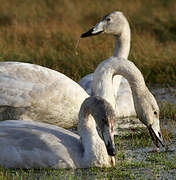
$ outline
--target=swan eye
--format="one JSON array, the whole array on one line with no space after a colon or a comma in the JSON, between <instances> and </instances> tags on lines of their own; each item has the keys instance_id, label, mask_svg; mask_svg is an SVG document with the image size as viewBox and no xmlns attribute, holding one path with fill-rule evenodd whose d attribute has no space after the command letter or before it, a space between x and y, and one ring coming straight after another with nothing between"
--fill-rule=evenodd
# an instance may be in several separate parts
<instances>
[{"instance_id":1,"label":"swan eye","mask_svg":"<svg viewBox=\"0 0 176 180\"><path fill-rule=\"evenodd\" d=\"M111 18L108 18L106 19L108 23L109 22L111 21Z\"/></svg>"},{"instance_id":2,"label":"swan eye","mask_svg":"<svg viewBox=\"0 0 176 180\"><path fill-rule=\"evenodd\" d=\"M154 111L154 114L157 115L157 113L158 112Z\"/></svg>"},{"instance_id":3,"label":"swan eye","mask_svg":"<svg viewBox=\"0 0 176 180\"><path fill-rule=\"evenodd\" d=\"M106 124L107 126L108 124L107 119L104 117L102 118L102 122Z\"/></svg>"},{"instance_id":4,"label":"swan eye","mask_svg":"<svg viewBox=\"0 0 176 180\"><path fill-rule=\"evenodd\" d=\"M102 118L102 121L105 122L105 118Z\"/></svg>"}]
</instances>

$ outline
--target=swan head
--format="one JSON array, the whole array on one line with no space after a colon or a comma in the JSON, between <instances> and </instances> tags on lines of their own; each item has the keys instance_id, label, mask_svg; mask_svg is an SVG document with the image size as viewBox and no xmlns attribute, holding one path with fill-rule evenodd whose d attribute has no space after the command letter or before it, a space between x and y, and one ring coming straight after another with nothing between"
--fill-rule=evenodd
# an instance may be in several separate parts
<instances>
[{"instance_id":1,"label":"swan head","mask_svg":"<svg viewBox=\"0 0 176 180\"><path fill-rule=\"evenodd\" d=\"M108 155L113 156L115 156L116 152L114 140L114 132L113 125L115 117L115 114L113 109L110 103L109 103L104 99L98 96L94 96L92 97L88 97L91 98L93 101L93 105L97 108L92 108L90 114L91 112L91 114L95 120L97 125L97 129L100 136L103 140L105 144L108 154Z\"/></svg>"},{"instance_id":2,"label":"swan head","mask_svg":"<svg viewBox=\"0 0 176 180\"><path fill-rule=\"evenodd\" d=\"M95 26L85 33L84 32L81 36L81 38L89 37L88 36L96 35L102 33L112 34L113 35L120 36L122 32L125 32L124 29L130 30L128 22L126 18L123 14L123 13L119 11L115 11L102 17L100 21ZM129 28L126 28L127 27Z\"/></svg>"},{"instance_id":3,"label":"swan head","mask_svg":"<svg viewBox=\"0 0 176 180\"><path fill-rule=\"evenodd\" d=\"M151 137L155 145L159 148L159 144L162 144L160 145L164 146L164 142L160 128L159 119L159 108L157 103L154 97L147 88L146 90L146 94L145 92L142 96L138 97L138 95L135 96L134 101L135 107L138 117L147 127L149 131Z\"/></svg>"}]
</instances>

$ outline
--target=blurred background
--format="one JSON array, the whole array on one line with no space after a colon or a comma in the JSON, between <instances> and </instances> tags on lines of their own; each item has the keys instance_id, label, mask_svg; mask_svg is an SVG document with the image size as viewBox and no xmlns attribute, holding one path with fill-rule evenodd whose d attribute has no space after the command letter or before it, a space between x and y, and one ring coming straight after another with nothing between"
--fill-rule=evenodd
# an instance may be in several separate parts
<instances>
[{"instance_id":1,"label":"blurred background","mask_svg":"<svg viewBox=\"0 0 176 180\"><path fill-rule=\"evenodd\" d=\"M113 54L114 39L110 36L102 35L84 39L81 40L77 49L78 55L75 51L75 45L81 34L89 29L99 21L102 16L115 10L122 11L128 19L132 31L131 49L129 59L135 63L142 72L146 81L149 85L153 85L176 86L176 0L170 0L112 0L106 1L98 0L94 1L86 0L33 0L0 0L0 61L17 61L35 63L56 70L65 74L74 80L79 81L85 75L94 71L99 63Z\"/></svg>"}]
</instances>

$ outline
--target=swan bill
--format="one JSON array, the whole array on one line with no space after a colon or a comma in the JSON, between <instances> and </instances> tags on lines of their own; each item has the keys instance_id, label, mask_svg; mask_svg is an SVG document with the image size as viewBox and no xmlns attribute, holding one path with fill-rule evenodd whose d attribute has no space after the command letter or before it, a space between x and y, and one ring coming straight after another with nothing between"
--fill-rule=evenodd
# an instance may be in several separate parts
<instances>
[{"instance_id":1,"label":"swan bill","mask_svg":"<svg viewBox=\"0 0 176 180\"><path fill-rule=\"evenodd\" d=\"M157 147L158 149L159 147L159 142L164 148L165 144L160 132L159 131L157 132L156 133L154 129L151 124L148 128L150 135L154 143Z\"/></svg>"},{"instance_id":2,"label":"swan bill","mask_svg":"<svg viewBox=\"0 0 176 180\"><path fill-rule=\"evenodd\" d=\"M85 38L91 36L97 35L103 32L104 31L99 31L95 33L94 31L94 27L92 28L86 32L81 35L80 38Z\"/></svg>"},{"instance_id":3,"label":"swan bill","mask_svg":"<svg viewBox=\"0 0 176 180\"><path fill-rule=\"evenodd\" d=\"M112 134L109 130L109 127L107 126L102 134L102 138L104 141L108 154L108 155L113 156L117 155L116 154L116 150L114 141L114 137L113 132Z\"/></svg>"},{"instance_id":4,"label":"swan bill","mask_svg":"<svg viewBox=\"0 0 176 180\"><path fill-rule=\"evenodd\" d=\"M111 142L108 142L108 145L106 145L106 150L107 148L108 155L113 156L117 155L116 154L116 151L115 146L112 145Z\"/></svg>"}]
</instances>

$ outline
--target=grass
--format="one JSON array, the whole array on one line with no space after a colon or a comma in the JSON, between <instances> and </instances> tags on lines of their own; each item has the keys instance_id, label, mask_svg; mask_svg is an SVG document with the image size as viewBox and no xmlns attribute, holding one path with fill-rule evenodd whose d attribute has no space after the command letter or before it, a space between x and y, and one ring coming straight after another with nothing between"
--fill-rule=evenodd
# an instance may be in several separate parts
<instances>
[{"instance_id":1,"label":"grass","mask_svg":"<svg viewBox=\"0 0 176 180\"><path fill-rule=\"evenodd\" d=\"M176 105L175 104L171 104L165 101L159 103L160 109L161 114L160 112L161 119L162 118L164 118L176 120Z\"/></svg>"},{"instance_id":2,"label":"grass","mask_svg":"<svg viewBox=\"0 0 176 180\"><path fill-rule=\"evenodd\" d=\"M167 3L163 0L156 0L149 3L147 0L142 1L138 0L134 1L121 0L117 1L113 0L107 2L103 2L99 0L93 3L88 0L81 2L77 0L73 2L70 0L44 0L29 0L23 1L19 0L11 1L0 0L0 2L4 5L0 7L0 61L23 61L42 65L54 69L63 73L77 81L82 77L87 74L94 71L97 66L102 60L107 58L112 55L113 47L113 37L106 36L102 35L95 37L85 39L80 42L77 56L75 53L75 45L80 35L91 27L105 14L117 10L123 11L129 21L132 32L132 45L129 59L135 62L143 74L147 83L154 84L165 84L176 85L176 35L176 25L175 21L176 15L176 4L174 0L168 0Z\"/></svg>"},{"instance_id":3,"label":"grass","mask_svg":"<svg viewBox=\"0 0 176 180\"><path fill-rule=\"evenodd\" d=\"M140 147L144 149L142 151L138 151L139 146L134 144L131 146L131 141L135 142L139 141L143 142L149 137L147 134L143 135L143 131L141 131L142 138L137 132L136 138L133 138L134 136L123 138L125 137L116 137L116 147L119 148L119 141L121 144L121 149L117 151L116 162L116 166L113 168L95 168L83 169L71 170L59 169L55 170L49 169L37 169L39 170L31 169L27 170L19 169L15 170L5 169L0 169L0 180L8 180L15 179L13 180L30 179L50 180L59 179L84 179L82 178L91 179L116 179L118 176L118 179L154 179L164 177L169 179L175 177L176 173L175 174L176 165L175 167L176 161L176 152L169 152L161 151L160 153L152 152L146 150L146 144L142 142ZM151 146L152 142L150 140L147 147Z\"/></svg>"},{"instance_id":4,"label":"grass","mask_svg":"<svg viewBox=\"0 0 176 180\"><path fill-rule=\"evenodd\" d=\"M146 129L137 129L133 133L127 134L124 136L116 136L115 141L117 149L116 162L116 166L112 168L95 168L70 170L62 169L55 169L57 170L49 169L30 169L26 170L20 169L0 169L0 180L8 180L15 179L13 180L30 179L50 180L59 179L81 179L116 179L118 176L118 179L158 179L156 178L173 179L176 175L175 171L176 169L176 154L175 150L171 147L166 151L162 148L160 152L152 152L151 148L153 144L149 135ZM169 130L166 134L164 131L163 135L166 141L174 146L175 146L175 141L176 135ZM166 136L168 133L173 142L174 140L173 144L169 142Z\"/></svg>"}]
</instances>

